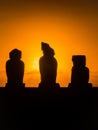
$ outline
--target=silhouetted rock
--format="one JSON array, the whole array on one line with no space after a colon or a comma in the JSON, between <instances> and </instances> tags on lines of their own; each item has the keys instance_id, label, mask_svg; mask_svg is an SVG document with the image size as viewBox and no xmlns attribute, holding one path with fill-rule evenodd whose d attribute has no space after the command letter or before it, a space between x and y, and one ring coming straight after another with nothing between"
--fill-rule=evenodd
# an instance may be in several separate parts
<instances>
[{"instance_id":1,"label":"silhouetted rock","mask_svg":"<svg viewBox=\"0 0 98 130\"><path fill-rule=\"evenodd\" d=\"M84 86L84 88L88 86L89 87L93 86L89 83L88 84L89 80L89 70L86 66L86 56L84 55L76 55L72 56L73 65L72 69L71 78L71 84L69 84L69 87L72 87L70 86L74 87L78 88L76 87L81 88L79 87L83 88Z\"/></svg>"},{"instance_id":2,"label":"silhouetted rock","mask_svg":"<svg viewBox=\"0 0 98 130\"><path fill-rule=\"evenodd\" d=\"M39 61L39 65L41 77L41 84L40 82L39 87L44 88L46 87L47 88L59 87L59 84L56 83L57 69L57 61L54 57L55 53L53 49L49 46L49 44L42 42L41 44L41 48L43 52L43 56L41 57Z\"/></svg>"},{"instance_id":3,"label":"silhouetted rock","mask_svg":"<svg viewBox=\"0 0 98 130\"><path fill-rule=\"evenodd\" d=\"M17 49L13 49L9 54L9 58L10 58L6 63L6 70L7 80L6 87L11 87L13 88L18 87L16 88L20 87L24 87L26 85L23 83L24 69L24 65L23 61L19 60L21 59L21 51Z\"/></svg>"}]
</instances>

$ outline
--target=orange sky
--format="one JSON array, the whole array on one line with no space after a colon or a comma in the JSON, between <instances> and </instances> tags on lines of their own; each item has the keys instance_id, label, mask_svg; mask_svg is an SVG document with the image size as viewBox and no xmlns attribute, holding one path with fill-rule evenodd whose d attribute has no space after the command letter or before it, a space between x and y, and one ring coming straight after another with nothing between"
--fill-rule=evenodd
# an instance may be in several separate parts
<instances>
[{"instance_id":1,"label":"orange sky","mask_svg":"<svg viewBox=\"0 0 98 130\"><path fill-rule=\"evenodd\" d=\"M22 59L25 64L25 70L24 81L26 84L26 86L37 86L40 81L39 68L38 63L39 59L42 55L41 46L41 41L49 43L51 47L55 49L55 56L58 62L58 69L57 82L59 82L61 86L67 86L70 81L70 77L72 65L72 60L71 62L72 55L77 54L82 54L86 55L87 62L87 66L90 70L90 82L92 82L94 86L98 86L98 80L97 82L98 76L98 52L97 54L98 46L98 17L97 4L93 0L91 3L86 0L86 1L79 2L78 0L68 0L71 2L61 0L59 1L54 0L45 2L44 0L40 1L39 0L35 1L25 0L11 0L7 1L1 2L0 5L0 49L1 47L0 54L1 58L0 59L0 73L1 71L0 80L0 86L4 86L6 82L5 67L6 60L8 60L8 55L10 51L14 48L19 48L22 52Z\"/></svg>"}]
</instances>

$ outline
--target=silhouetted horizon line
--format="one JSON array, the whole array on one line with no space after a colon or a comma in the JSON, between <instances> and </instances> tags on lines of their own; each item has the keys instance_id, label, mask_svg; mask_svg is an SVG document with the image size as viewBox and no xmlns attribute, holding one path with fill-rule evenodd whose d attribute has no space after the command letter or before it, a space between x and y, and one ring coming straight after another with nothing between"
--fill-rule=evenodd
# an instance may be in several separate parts
<instances>
[{"instance_id":1,"label":"silhouetted horizon line","mask_svg":"<svg viewBox=\"0 0 98 130\"><path fill-rule=\"evenodd\" d=\"M39 88L39 86L26 86L23 88ZM60 86L60 88L70 88L67 86ZM98 86L93 86L92 84L92 88L98 88ZM0 86L0 88L7 88L4 86Z\"/></svg>"}]
</instances>

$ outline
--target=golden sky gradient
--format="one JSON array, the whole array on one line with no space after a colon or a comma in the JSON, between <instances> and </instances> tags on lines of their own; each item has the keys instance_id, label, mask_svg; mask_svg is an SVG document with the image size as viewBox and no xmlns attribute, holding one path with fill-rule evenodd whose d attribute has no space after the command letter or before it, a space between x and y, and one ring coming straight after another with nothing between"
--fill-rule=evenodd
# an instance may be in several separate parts
<instances>
[{"instance_id":1,"label":"golden sky gradient","mask_svg":"<svg viewBox=\"0 0 98 130\"><path fill-rule=\"evenodd\" d=\"M54 0L50 1L38 0L32 2L31 0L5 0L5 2L0 1L0 49L1 47L0 54L0 73L1 71L0 80L0 86L2 86L6 83L5 64L9 57L8 58L9 53L12 49L17 48L22 51L22 59L25 64L25 70L24 81L26 84L26 86L37 86L40 81L39 67L38 65L39 59L42 55L41 46L42 41L49 43L51 47L55 49L55 56L58 62L58 69L57 82L59 82L61 86L67 86L70 81L70 77L71 73L72 63L71 59L73 54L81 54L86 55L86 65L90 70L90 82L92 82L94 86L98 86L98 29L98 17L97 2L93 0L89 2L88 0L60 0L58 1Z\"/></svg>"}]
</instances>

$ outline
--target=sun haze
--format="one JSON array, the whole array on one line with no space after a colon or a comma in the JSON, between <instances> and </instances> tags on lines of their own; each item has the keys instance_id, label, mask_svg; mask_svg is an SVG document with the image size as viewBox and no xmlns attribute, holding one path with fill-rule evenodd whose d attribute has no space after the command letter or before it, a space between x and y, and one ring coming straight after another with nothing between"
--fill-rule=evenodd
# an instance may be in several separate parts
<instances>
[{"instance_id":1,"label":"sun haze","mask_svg":"<svg viewBox=\"0 0 98 130\"><path fill-rule=\"evenodd\" d=\"M19 48L22 52L22 59L25 64L25 70L24 81L27 87L33 87L33 86L37 87L40 81L39 66L39 59L42 55L41 44L42 41L49 43L52 48L54 49L55 53L55 57L58 61L58 65L57 82L59 82L61 87L66 87L70 81L71 72L72 64L72 55L79 54L86 55L86 65L90 70L90 82L92 82L94 86L98 86L98 61L97 63L98 57L97 51L98 49L98 35L97 31L98 27L98 16L97 7L95 1L91 2L87 0L80 2L77 0L66 0L65 2L62 0L58 1L54 0L50 1L38 0L34 1L28 0L18 0L16 1L12 0L7 1L0 3L0 48L1 46L0 54L1 58L0 59L0 86L4 86L6 82L5 64L9 57L9 52L14 48Z\"/></svg>"}]
</instances>

